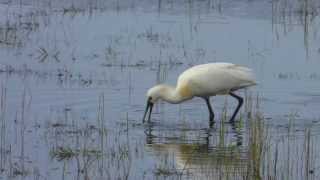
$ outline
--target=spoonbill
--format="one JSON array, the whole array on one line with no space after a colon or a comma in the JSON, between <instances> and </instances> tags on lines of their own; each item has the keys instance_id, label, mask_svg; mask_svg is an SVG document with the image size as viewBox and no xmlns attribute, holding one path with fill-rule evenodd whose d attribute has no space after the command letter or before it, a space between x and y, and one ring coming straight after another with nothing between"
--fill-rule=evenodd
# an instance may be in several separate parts
<instances>
[{"instance_id":1,"label":"spoonbill","mask_svg":"<svg viewBox=\"0 0 320 180\"><path fill-rule=\"evenodd\" d=\"M214 124L214 113L210 103L210 97L218 95L229 95L238 100L238 105L233 114L230 120L231 124L233 122L239 110L243 103L243 98L235 94L234 91L256 85L256 82L253 73L251 69L243 66L230 63L221 62L217 63L212 63L197 65L186 70L179 76L176 87L163 84L157 85L149 89L147 93L147 103L143 119L143 124L149 109L148 123L150 121L153 105L160 99L168 102L172 104L177 104L193 98L194 97L200 97L204 99L208 108L210 125Z\"/></svg>"}]
</instances>

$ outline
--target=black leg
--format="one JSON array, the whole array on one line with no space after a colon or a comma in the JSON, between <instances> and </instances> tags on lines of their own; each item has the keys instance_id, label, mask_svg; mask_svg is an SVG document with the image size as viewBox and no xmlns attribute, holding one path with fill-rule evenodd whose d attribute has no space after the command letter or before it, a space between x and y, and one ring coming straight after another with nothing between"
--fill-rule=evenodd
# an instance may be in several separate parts
<instances>
[{"instance_id":1,"label":"black leg","mask_svg":"<svg viewBox=\"0 0 320 180\"><path fill-rule=\"evenodd\" d=\"M238 101L238 105L231 118L230 121L232 124L234 121L235 117L237 114L239 110L243 103L243 98L237 95L232 92L228 93L233 97L237 99Z\"/></svg>"},{"instance_id":2,"label":"black leg","mask_svg":"<svg viewBox=\"0 0 320 180\"><path fill-rule=\"evenodd\" d=\"M205 99L209 112L209 123L210 127L213 125L214 121L214 113L211 106L209 97L205 97L204 99Z\"/></svg>"}]
</instances>

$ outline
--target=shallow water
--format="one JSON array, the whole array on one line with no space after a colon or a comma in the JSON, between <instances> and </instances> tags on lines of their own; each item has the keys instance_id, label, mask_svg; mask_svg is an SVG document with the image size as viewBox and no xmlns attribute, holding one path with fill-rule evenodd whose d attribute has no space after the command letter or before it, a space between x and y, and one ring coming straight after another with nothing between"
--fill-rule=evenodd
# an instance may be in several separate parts
<instances>
[{"instance_id":1,"label":"shallow water","mask_svg":"<svg viewBox=\"0 0 320 180\"><path fill-rule=\"evenodd\" d=\"M319 72L320 42L319 31L320 23L318 1L310 1L306 11L301 11L301 4L294 1L279 1L271 3L266 1L227 1L223 3L219 1L161 2L150 3L141 1L133 4L113 2L109 5L99 1L92 3L80 2L71 6L63 1L56 0L49 4L34 1L24 4L14 2L1 4L0 35L1 118L1 136L0 179L77 179L211 179L215 178L224 179L317 179L319 175L319 134L320 76ZM235 107L235 101L229 97L212 97L216 120L215 126L209 129L207 109L202 99L196 98L180 105L172 105L162 102L156 105L150 124L142 124L142 117L145 106L145 92L155 84L164 82L174 85L179 74L193 64L224 61L245 65L253 69L257 77L258 86L238 93L247 99L245 105L241 110L241 117L235 125L224 123Z\"/></svg>"}]
</instances>

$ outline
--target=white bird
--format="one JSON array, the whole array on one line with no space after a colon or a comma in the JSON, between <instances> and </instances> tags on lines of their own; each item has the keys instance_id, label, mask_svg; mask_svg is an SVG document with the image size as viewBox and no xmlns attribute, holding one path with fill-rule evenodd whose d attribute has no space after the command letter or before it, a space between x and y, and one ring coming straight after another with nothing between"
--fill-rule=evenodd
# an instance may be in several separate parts
<instances>
[{"instance_id":1,"label":"white bird","mask_svg":"<svg viewBox=\"0 0 320 180\"><path fill-rule=\"evenodd\" d=\"M194 97L200 97L204 99L207 105L210 115L209 117L210 125L212 125L214 121L214 113L211 106L210 101L210 96L221 95L230 95L238 100L238 105L231 118L229 122L234 122L234 119L243 103L243 98L235 94L234 95L234 91L251 86L256 85L256 82L252 70L246 67L230 63L224 63L222 62L218 63L212 63L197 65L186 70L180 75L177 82L177 86L175 88L171 86L163 84L157 85L149 89L147 93L147 104L143 118L144 123L148 110L149 110L148 122L150 121L152 110L153 105L160 99L161 99L170 103L175 104L191 99Z\"/></svg>"}]
</instances>

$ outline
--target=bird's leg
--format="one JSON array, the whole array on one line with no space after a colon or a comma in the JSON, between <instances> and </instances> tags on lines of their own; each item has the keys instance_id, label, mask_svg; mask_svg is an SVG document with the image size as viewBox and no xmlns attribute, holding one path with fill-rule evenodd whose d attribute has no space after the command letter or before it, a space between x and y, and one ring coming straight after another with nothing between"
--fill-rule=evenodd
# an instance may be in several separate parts
<instances>
[{"instance_id":1,"label":"bird's leg","mask_svg":"<svg viewBox=\"0 0 320 180\"><path fill-rule=\"evenodd\" d=\"M209 123L211 124L209 124L211 127L214 122L214 113L211 106L209 97L205 97L204 99L205 99L210 115L209 116Z\"/></svg>"},{"instance_id":2,"label":"bird's leg","mask_svg":"<svg viewBox=\"0 0 320 180\"><path fill-rule=\"evenodd\" d=\"M239 110L243 103L243 98L237 95L232 92L228 93L233 97L237 99L238 101L238 105L231 118L230 121L232 124L234 121L235 117L237 114Z\"/></svg>"},{"instance_id":3,"label":"bird's leg","mask_svg":"<svg viewBox=\"0 0 320 180\"><path fill-rule=\"evenodd\" d=\"M154 142L153 143L154 137L152 134L153 126L152 124L148 124L148 128L145 130L146 138L146 143L149 144L153 144Z\"/></svg>"}]
</instances>

